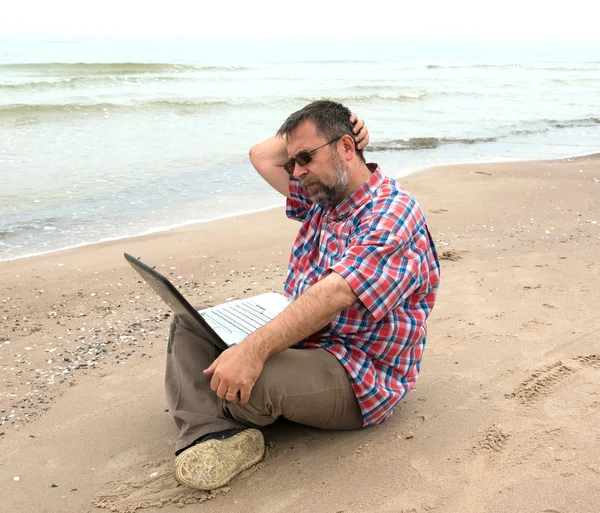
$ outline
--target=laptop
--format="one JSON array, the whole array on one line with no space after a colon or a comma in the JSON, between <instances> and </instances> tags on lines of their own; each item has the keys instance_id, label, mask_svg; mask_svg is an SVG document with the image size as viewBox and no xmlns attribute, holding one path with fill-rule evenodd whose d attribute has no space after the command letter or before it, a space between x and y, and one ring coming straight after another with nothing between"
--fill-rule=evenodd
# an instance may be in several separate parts
<instances>
[{"instance_id":1,"label":"laptop","mask_svg":"<svg viewBox=\"0 0 600 513\"><path fill-rule=\"evenodd\" d=\"M156 293L164 300L177 316L185 320L187 325L194 331L222 350L240 342L253 332L267 323L284 310L293 301L283 295L272 292L230 302L198 311L194 309L191 305L168 279L151 267L126 252L124 257Z\"/></svg>"}]
</instances>

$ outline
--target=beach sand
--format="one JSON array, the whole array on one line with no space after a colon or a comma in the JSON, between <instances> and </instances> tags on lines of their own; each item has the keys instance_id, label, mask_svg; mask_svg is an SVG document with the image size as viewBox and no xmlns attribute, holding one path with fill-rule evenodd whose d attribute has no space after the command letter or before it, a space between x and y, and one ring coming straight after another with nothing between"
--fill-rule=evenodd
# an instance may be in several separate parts
<instances>
[{"instance_id":1,"label":"beach sand","mask_svg":"<svg viewBox=\"0 0 600 513\"><path fill-rule=\"evenodd\" d=\"M600 510L600 249L600 155L555 161L450 166L426 171L401 179L423 206L441 258L442 278L438 299L429 324L429 335L418 382L385 424L356 432L327 432L281 422L264 430L267 443L266 459L224 488L211 493L196 492L177 486L170 473L175 427L164 404L163 369L170 314L121 256L126 251L141 257L173 280L193 304L200 306L282 288L290 248L299 224L286 219L282 208L156 234L0 263L1 302L0 329L0 448L0 477L3 511L32 512L144 511L273 512L595 512Z\"/></svg>"}]
</instances>

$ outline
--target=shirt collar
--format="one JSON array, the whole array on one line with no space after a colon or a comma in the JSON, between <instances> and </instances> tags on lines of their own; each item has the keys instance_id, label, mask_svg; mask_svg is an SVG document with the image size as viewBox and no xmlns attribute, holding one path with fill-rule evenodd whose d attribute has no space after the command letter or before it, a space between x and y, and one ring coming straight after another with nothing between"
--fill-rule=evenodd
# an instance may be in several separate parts
<instances>
[{"instance_id":1,"label":"shirt collar","mask_svg":"<svg viewBox=\"0 0 600 513\"><path fill-rule=\"evenodd\" d=\"M373 193L381 184L383 180L383 176L379 167L376 163L368 163L367 166L370 172L372 173L368 180L358 189L335 207L324 207L329 216L333 218L337 221L341 221L350 215L359 207L372 198Z\"/></svg>"}]
</instances>

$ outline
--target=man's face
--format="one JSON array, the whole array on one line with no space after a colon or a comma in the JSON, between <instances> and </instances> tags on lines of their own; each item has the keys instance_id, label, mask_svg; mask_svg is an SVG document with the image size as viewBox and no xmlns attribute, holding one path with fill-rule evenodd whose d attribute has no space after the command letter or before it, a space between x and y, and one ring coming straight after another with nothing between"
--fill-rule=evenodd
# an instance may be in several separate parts
<instances>
[{"instance_id":1,"label":"man's face","mask_svg":"<svg viewBox=\"0 0 600 513\"><path fill-rule=\"evenodd\" d=\"M348 187L349 177L343 161L337 152L337 142L322 148L311 154L312 159L310 163L303 167L296 163L294 174L313 201L328 206L335 206L345 199ZM324 137L317 135L315 125L309 121L305 121L297 127L287 139L287 146L288 156L292 158L302 151L310 151L328 142Z\"/></svg>"}]
</instances>

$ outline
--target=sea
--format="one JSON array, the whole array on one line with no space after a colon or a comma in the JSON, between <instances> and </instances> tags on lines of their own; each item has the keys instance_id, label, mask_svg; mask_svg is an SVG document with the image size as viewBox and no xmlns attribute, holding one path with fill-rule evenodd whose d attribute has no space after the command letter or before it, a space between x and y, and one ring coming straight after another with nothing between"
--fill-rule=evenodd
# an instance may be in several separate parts
<instances>
[{"instance_id":1,"label":"sea","mask_svg":"<svg viewBox=\"0 0 600 513\"><path fill-rule=\"evenodd\" d=\"M600 152L600 41L509 41L259 38L7 38L0 35L0 260L4 261L109 240L167 230L174 227L283 206L283 199L258 177L247 159L250 146L273 135L289 114L316 99L331 99L342 102L366 121L371 137L366 160L379 163L386 174L399 178L432 166L455 163L559 158Z\"/></svg>"}]
</instances>

